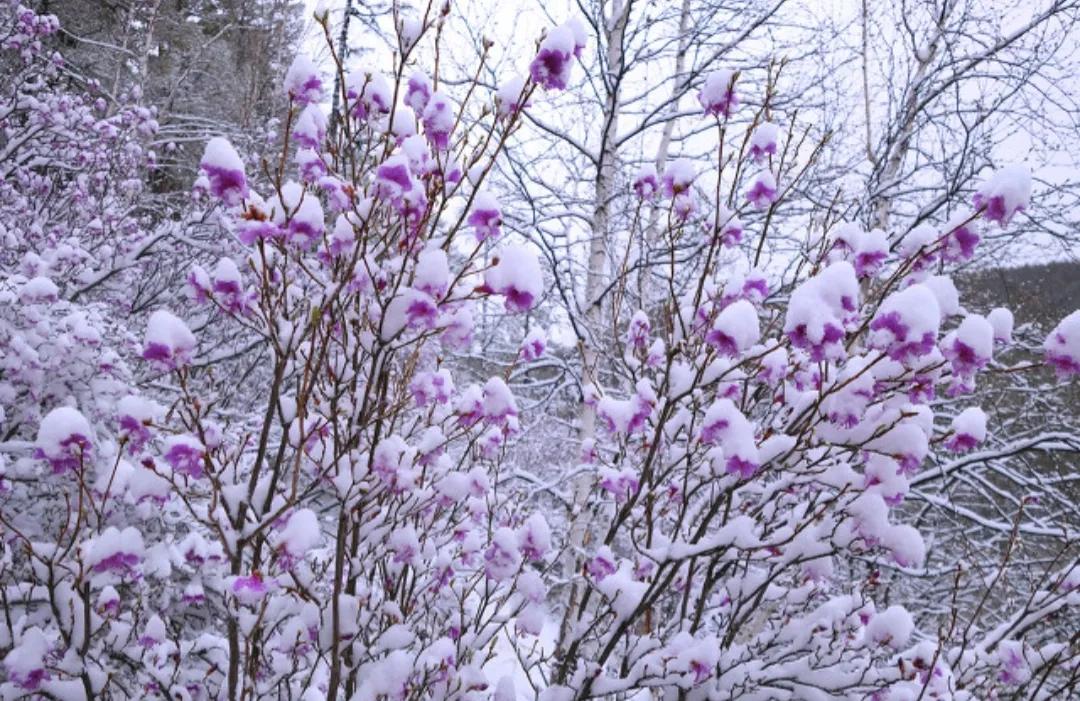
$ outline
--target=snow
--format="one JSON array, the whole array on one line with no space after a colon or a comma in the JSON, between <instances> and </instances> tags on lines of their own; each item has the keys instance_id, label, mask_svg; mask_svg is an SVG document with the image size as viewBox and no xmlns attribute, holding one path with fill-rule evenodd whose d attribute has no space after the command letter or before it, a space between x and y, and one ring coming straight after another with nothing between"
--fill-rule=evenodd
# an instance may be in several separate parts
<instances>
[{"instance_id":1,"label":"snow","mask_svg":"<svg viewBox=\"0 0 1080 701\"><path fill-rule=\"evenodd\" d=\"M943 317L953 316L962 312L959 299L959 293L951 278L946 275L936 275L925 278L921 283L933 292Z\"/></svg>"},{"instance_id":2,"label":"snow","mask_svg":"<svg viewBox=\"0 0 1080 701\"><path fill-rule=\"evenodd\" d=\"M914 629L914 624L911 616L904 607L897 605L889 606L885 611L876 613L866 625L865 634L867 641L876 645L887 645L897 650L905 647Z\"/></svg>"},{"instance_id":3,"label":"snow","mask_svg":"<svg viewBox=\"0 0 1080 701\"><path fill-rule=\"evenodd\" d=\"M596 583L596 588L607 598L612 609L620 620L627 618L637 609L648 589L648 583L635 580L633 573L633 566L629 561L624 561L619 564L618 569L606 576Z\"/></svg>"},{"instance_id":4,"label":"snow","mask_svg":"<svg viewBox=\"0 0 1080 701\"><path fill-rule=\"evenodd\" d=\"M200 163L200 169L208 178L211 194L221 199L229 206L237 205L249 194L242 160L229 141L222 137L214 137L208 141Z\"/></svg>"},{"instance_id":5,"label":"snow","mask_svg":"<svg viewBox=\"0 0 1080 701\"><path fill-rule=\"evenodd\" d=\"M1080 309L1070 314L1061 321L1047 337L1044 343L1044 347L1047 362L1055 369L1060 377L1080 374Z\"/></svg>"},{"instance_id":6,"label":"snow","mask_svg":"<svg viewBox=\"0 0 1080 701\"><path fill-rule=\"evenodd\" d=\"M298 54L295 58L287 71L284 83L285 91L289 98L302 105L319 102L322 95L322 86L317 67L309 57L303 54Z\"/></svg>"},{"instance_id":7,"label":"snow","mask_svg":"<svg viewBox=\"0 0 1080 701\"><path fill-rule=\"evenodd\" d=\"M441 299L448 290L450 282L450 273L447 253L437 246L425 249L419 253L414 271L413 287L437 299Z\"/></svg>"},{"instance_id":8,"label":"snow","mask_svg":"<svg viewBox=\"0 0 1080 701\"><path fill-rule=\"evenodd\" d=\"M882 302L870 326L869 346L884 351L894 360L904 363L928 354L934 349L941 320L941 313L934 293L925 285L915 284L900 291L892 293Z\"/></svg>"},{"instance_id":9,"label":"snow","mask_svg":"<svg viewBox=\"0 0 1080 701\"><path fill-rule=\"evenodd\" d=\"M147 324L143 354L143 358L152 362L165 369L177 369L191 362L196 344L196 339L185 323L167 310L159 310L151 314Z\"/></svg>"},{"instance_id":10,"label":"snow","mask_svg":"<svg viewBox=\"0 0 1080 701\"><path fill-rule=\"evenodd\" d=\"M696 170L692 161L686 158L678 158L668 164L663 177L664 193L668 198L687 191L696 178Z\"/></svg>"},{"instance_id":11,"label":"snow","mask_svg":"<svg viewBox=\"0 0 1080 701\"><path fill-rule=\"evenodd\" d=\"M522 561L518 546L517 534L511 529L507 527L502 527L495 530L491 538L491 543L484 555L485 565L485 574L490 578L496 581L504 581L513 577L519 569Z\"/></svg>"},{"instance_id":12,"label":"snow","mask_svg":"<svg viewBox=\"0 0 1080 701\"><path fill-rule=\"evenodd\" d=\"M524 312L533 308L537 303L543 291L543 274L536 254L528 246L517 244L505 244L495 255L497 262L484 273L485 284L494 294L505 295L505 308L512 312Z\"/></svg>"},{"instance_id":13,"label":"snow","mask_svg":"<svg viewBox=\"0 0 1080 701\"><path fill-rule=\"evenodd\" d=\"M346 93L348 99L354 101L352 109L353 114L359 119L365 119L390 112L393 99L393 91L390 84L382 74L375 71L361 69L350 72L346 78Z\"/></svg>"},{"instance_id":14,"label":"snow","mask_svg":"<svg viewBox=\"0 0 1080 701\"><path fill-rule=\"evenodd\" d=\"M779 126L772 122L764 122L755 128L750 139L749 152L752 159L756 162L762 161L763 159L776 153L778 139L779 137Z\"/></svg>"},{"instance_id":15,"label":"snow","mask_svg":"<svg viewBox=\"0 0 1080 701\"><path fill-rule=\"evenodd\" d=\"M467 224L472 227L478 242L497 238L501 232L501 207L499 201L491 192L481 190L475 194L471 211L467 220Z\"/></svg>"},{"instance_id":16,"label":"snow","mask_svg":"<svg viewBox=\"0 0 1080 701\"><path fill-rule=\"evenodd\" d=\"M300 558L321 542L322 536L317 515L311 509L299 509L290 516L286 525L279 535L279 542L282 548L293 558Z\"/></svg>"},{"instance_id":17,"label":"snow","mask_svg":"<svg viewBox=\"0 0 1080 701\"><path fill-rule=\"evenodd\" d=\"M431 81L427 74L419 70L413 72L408 79L404 99L404 103L411 108L415 115L418 117L422 114L430 98L432 91L432 86Z\"/></svg>"},{"instance_id":18,"label":"snow","mask_svg":"<svg viewBox=\"0 0 1080 701\"><path fill-rule=\"evenodd\" d=\"M39 627L31 627L23 631L18 642L4 657L3 664L7 673L8 679L23 690L32 691L38 689L42 682L50 678L49 674L45 669L45 659L50 650L50 643Z\"/></svg>"},{"instance_id":19,"label":"snow","mask_svg":"<svg viewBox=\"0 0 1080 701\"><path fill-rule=\"evenodd\" d=\"M1005 227L1017 212L1025 210L1030 204L1032 182L1030 170L1024 165L1008 165L994 172L992 176L979 187L973 199L973 204L976 209L982 209L987 219Z\"/></svg>"},{"instance_id":20,"label":"snow","mask_svg":"<svg viewBox=\"0 0 1080 701\"><path fill-rule=\"evenodd\" d=\"M514 76L500 84L495 94L499 117L506 118L529 105L523 103L524 97L523 93L525 85L525 79L519 76Z\"/></svg>"},{"instance_id":21,"label":"snow","mask_svg":"<svg viewBox=\"0 0 1080 701\"><path fill-rule=\"evenodd\" d=\"M751 477L760 465L760 459L754 437L754 425L744 416L730 399L722 398L715 401L705 413L699 438L702 443L709 444L719 443L723 448L723 453L725 458L724 469L730 473L738 474L745 478Z\"/></svg>"},{"instance_id":22,"label":"snow","mask_svg":"<svg viewBox=\"0 0 1080 701\"><path fill-rule=\"evenodd\" d=\"M958 452L965 452L972 449L984 441L987 435L987 415L980 407L969 407L961 412L953 419L950 429L952 435L947 442L947 447L951 450Z\"/></svg>"},{"instance_id":23,"label":"snow","mask_svg":"<svg viewBox=\"0 0 1080 701\"><path fill-rule=\"evenodd\" d=\"M84 449L89 448L94 434L87 419L77 409L70 407L59 407L50 411L42 420L38 430L35 446L51 461L62 461L79 455L72 449L80 444Z\"/></svg>"},{"instance_id":24,"label":"snow","mask_svg":"<svg viewBox=\"0 0 1080 701\"><path fill-rule=\"evenodd\" d=\"M55 283L47 277L41 276L37 276L22 284L19 290L19 300L25 304L38 304L55 302L59 296L59 289Z\"/></svg>"},{"instance_id":25,"label":"snow","mask_svg":"<svg viewBox=\"0 0 1080 701\"><path fill-rule=\"evenodd\" d=\"M763 170L755 176L746 195L747 200L756 208L761 209L766 208L777 200L777 185L775 177L769 170Z\"/></svg>"},{"instance_id":26,"label":"snow","mask_svg":"<svg viewBox=\"0 0 1080 701\"><path fill-rule=\"evenodd\" d=\"M989 321L980 315L968 314L956 330L948 335L942 344L942 353L951 361L954 374L970 376L987 365L992 358L994 343L994 330Z\"/></svg>"},{"instance_id":27,"label":"snow","mask_svg":"<svg viewBox=\"0 0 1080 701\"><path fill-rule=\"evenodd\" d=\"M134 527L127 527L122 530L110 526L88 543L84 560L87 566L96 573L113 571L121 573L131 570L144 557L145 549L142 533Z\"/></svg>"},{"instance_id":28,"label":"snow","mask_svg":"<svg viewBox=\"0 0 1080 701\"><path fill-rule=\"evenodd\" d=\"M697 97L706 115L729 117L740 102L734 92L734 72L726 69L721 69L707 74Z\"/></svg>"},{"instance_id":29,"label":"snow","mask_svg":"<svg viewBox=\"0 0 1080 701\"><path fill-rule=\"evenodd\" d=\"M569 83L572 60L577 45L574 28L565 24L549 30L540 45L536 56L530 64L530 74L534 82L547 90L565 90Z\"/></svg>"},{"instance_id":30,"label":"snow","mask_svg":"<svg viewBox=\"0 0 1080 701\"><path fill-rule=\"evenodd\" d=\"M641 165L635 174L633 181L633 188L636 194L643 200L652 199L659 189L659 179L655 165L651 163L646 163Z\"/></svg>"},{"instance_id":31,"label":"snow","mask_svg":"<svg viewBox=\"0 0 1080 701\"><path fill-rule=\"evenodd\" d=\"M534 361L540 358L543 354L547 345L547 336L542 328L532 328L522 342L520 352L522 359L528 362Z\"/></svg>"},{"instance_id":32,"label":"snow","mask_svg":"<svg viewBox=\"0 0 1080 701\"><path fill-rule=\"evenodd\" d=\"M729 305L718 314L711 329L706 335L706 341L722 355L736 357L760 341L760 329L757 311L751 302L741 299Z\"/></svg>"},{"instance_id":33,"label":"snow","mask_svg":"<svg viewBox=\"0 0 1080 701\"><path fill-rule=\"evenodd\" d=\"M1008 344L1012 343L1012 335L1014 324L1014 318L1012 312L1008 309L1002 307L998 307L991 310L987 315L987 321L991 324L994 334L994 340L999 343Z\"/></svg>"},{"instance_id":34,"label":"snow","mask_svg":"<svg viewBox=\"0 0 1080 701\"><path fill-rule=\"evenodd\" d=\"M320 150L326 133L327 123L327 117L321 108L316 104L309 104L301 112L293 128L292 137L301 147Z\"/></svg>"},{"instance_id":35,"label":"snow","mask_svg":"<svg viewBox=\"0 0 1080 701\"><path fill-rule=\"evenodd\" d=\"M925 559L926 547L922 536L916 528L905 524L891 526L882 536L882 545L891 551L895 561L902 567L921 567Z\"/></svg>"},{"instance_id":36,"label":"snow","mask_svg":"<svg viewBox=\"0 0 1080 701\"><path fill-rule=\"evenodd\" d=\"M853 266L845 261L838 261L830 265L817 275L803 282L792 293L786 314L784 330L796 348L801 348L809 352L813 360L842 358L844 354L842 343L845 333L846 319L855 312L859 296L859 286Z\"/></svg>"},{"instance_id":37,"label":"snow","mask_svg":"<svg viewBox=\"0 0 1080 701\"><path fill-rule=\"evenodd\" d=\"M856 274L860 277L873 277L878 274L889 252L889 244L886 232L880 229L874 229L858 236L855 243L855 266Z\"/></svg>"},{"instance_id":38,"label":"snow","mask_svg":"<svg viewBox=\"0 0 1080 701\"><path fill-rule=\"evenodd\" d=\"M484 385L482 395L482 407L485 418L490 421L500 422L509 417L516 416L518 412L515 400L511 391L502 378L498 377L491 377Z\"/></svg>"},{"instance_id":39,"label":"snow","mask_svg":"<svg viewBox=\"0 0 1080 701\"><path fill-rule=\"evenodd\" d=\"M920 224L907 233L903 238L898 248L898 252L905 258L913 256L922 249L929 246L939 238L940 234L934 226L927 224Z\"/></svg>"},{"instance_id":40,"label":"snow","mask_svg":"<svg viewBox=\"0 0 1080 701\"><path fill-rule=\"evenodd\" d=\"M455 116L453 107L448 98L442 92L433 92L422 114L422 121L428 142L436 149L440 151L446 151L449 147L449 136L455 124Z\"/></svg>"}]
</instances>

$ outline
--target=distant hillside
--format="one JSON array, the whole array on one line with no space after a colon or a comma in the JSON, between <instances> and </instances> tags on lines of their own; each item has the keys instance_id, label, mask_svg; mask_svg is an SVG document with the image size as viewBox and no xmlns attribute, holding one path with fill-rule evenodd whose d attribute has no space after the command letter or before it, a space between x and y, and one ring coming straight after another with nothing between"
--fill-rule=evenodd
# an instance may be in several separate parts
<instances>
[{"instance_id":1,"label":"distant hillside","mask_svg":"<svg viewBox=\"0 0 1080 701\"><path fill-rule=\"evenodd\" d=\"M996 306L1004 306L1012 311L1018 325L1032 323L1046 332L1065 316L1080 308L1080 262L1063 262L1012 268L1000 268L957 276L955 280L965 306L973 311L983 313Z\"/></svg>"}]
</instances>

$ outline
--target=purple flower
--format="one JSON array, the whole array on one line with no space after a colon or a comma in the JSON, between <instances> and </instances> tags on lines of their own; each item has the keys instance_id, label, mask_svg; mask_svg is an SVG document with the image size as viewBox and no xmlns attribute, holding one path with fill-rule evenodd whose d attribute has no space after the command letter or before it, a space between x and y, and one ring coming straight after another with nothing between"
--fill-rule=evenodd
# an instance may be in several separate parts
<instances>
[{"instance_id":1,"label":"purple flower","mask_svg":"<svg viewBox=\"0 0 1080 701\"><path fill-rule=\"evenodd\" d=\"M422 119L426 138L433 148L439 151L446 151L449 147L449 137L455 123L455 119L450 102L443 94L436 92L431 95L424 110Z\"/></svg>"},{"instance_id":2,"label":"purple flower","mask_svg":"<svg viewBox=\"0 0 1080 701\"><path fill-rule=\"evenodd\" d=\"M501 215L499 203L494 196L487 192L481 191L474 196L473 207L466 223L473 228L478 242L496 238L500 235Z\"/></svg>"},{"instance_id":3,"label":"purple flower","mask_svg":"<svg viewBox=\"0 0 1080 701\"><path fill-rule=\"evenodd\" d=\"M166 442L166 448L164 456L164 460L172 467L175 472L196 479L203 477L203 467L205 456L205 448L198 440L190 436L172 436Z\"/></svg>"},{"instance_id":4,"label":"purple flower","mask_svg":"<svg viewBox=\"0 0 1080 701\"><path fill-rule=\"evenodd\" d=\"M95 573L112 572L121 574L125 574L133 570L141 561L141 557L137 554L124 552L117 552L112 555L105 558L97 562L92 568Z\"/></svg>"},{"instance_id":5,"label":"purple flower","mask_svg":"<svg viewBox=\"0 0 1080 701\"><path fill-rule=\"evenodd\" d=\"M775 179L771 173L766 171L759 174L748 191L746 196L748 201L754 206L759 209L764 209L776 201L777 196L777 192Z\"/></svg>"},{"instance_id":6,"label":"purple flower","mask_svg":"<svg viewBox=\"0 0 1080 701\"><path fill-rule=\"evenodd\" d=\"M641 167L636 175L632 186L634 191L641 200L649 200L654 198L659 189L659 183L656 168L651 164L646 164Z\"/></svg>"},{"instance_id":7,"label":"purple flower","mask_svg":"<svg viewBox=\"0 0 1080 701\"><path fill-rule=\"evenodd\" d=\"M227 205L232 206L237 205L249 195L242 161L232 145L225 138L215 137L208 142L203 156L200 162L200 169L207 177L211 194L220 199Z\"/></svg>"},{"instance_id":8,"label":"purple flower","mask_svg":"<svg viewBox=\"0 0 1080 701\"><path fill-rule=\"evenodd\" d=\"M974 230L971 223L957 225L947 233L943 240L942 259L947 262L963 262L971 259L974 255L975 249L980 241L980 237Z\"/></svg>"},{"instance_id":9,"label":"purple flower","mask_svg":"<svg viewBox=\"0 0 1080 701\"><path fill-rule=\"evenodd\" d=\"M520 354L523 360L530 362L539 359L544 353L546 346L546 339L541 329L535 329L528 334L524 340L520 350Z\"/></svg>"},{"instance_id":10,"label":"purple flower","mask_svg":"<svg viewBox=\"0 0 1080 701\"><path fill-rule=\"evenodd\" d=\"M602 546L597 552L586 564L586 571L595 581L599 582L616 571L616 566L614 560L614 556L611 551L607 546Z\"/></svg>"},{"instance_id":11,"label":"purple flower","mask_svg":"<svg viewBox=\"0 0 1080 701\"><path fill-rule=\"evenodd\" d=\"M530 74L533 81L547 90L558 90L565 89L569 83L571 66L576 47L575 35L573 29L565 24L549 31L542 43L536 56L530 64Z\"/></svg>"},{"instance_id":12,"label":"purple flower","mask_svg":"<svg viewBox=\"0 0 1080 701\"><path fill-rule=\"evenodd\" d=\"M738 475L744 479L748 479L752 477L758 469L759 465L753 461L745 459L737 455L733 455L726 460L725 467L726 473Z\"/></svg>"},{"instance_id":13,"label":"purple flower","mask_svg":"<svg viewBox=\"0 0 1080 701\"><path fill-rule=\"evenodd\" d=\"M730 117L739 104L738 98L734 91L735 75L732 71L720 70L708 74L698 96L699 101L706 115Z\"/></svg>"},{"instance_id":14,"label":"purple flower","mask_svg":"<svg viewBox=\"0 0 1080 701\"><path fill-rule=\"evenodd\" d=\"M432 92L432 88L430 80L427 75L418 71L412 74L408 81L404 101L417 115L422 115L431 97Z\"/></svg>"}]
</instances>

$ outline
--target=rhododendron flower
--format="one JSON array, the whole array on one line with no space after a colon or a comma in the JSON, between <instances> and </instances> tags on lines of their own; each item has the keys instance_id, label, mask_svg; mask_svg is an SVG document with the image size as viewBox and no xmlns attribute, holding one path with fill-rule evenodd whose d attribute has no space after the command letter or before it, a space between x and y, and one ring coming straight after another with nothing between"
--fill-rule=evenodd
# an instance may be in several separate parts
<instances>
[{"instance_id":1,"label":"rhododendron flower","mask_svg":"<svg viewBox=\"0 0 1080 701\"><path fill-rule=\"evenodd\" d=\"M532 105L526 99L524 94L525 86L525 80L517 75L509 79L500 85L495 95L499 119L508 119Z\"/></svg>"},{"instance_id":2,"label":"rhododendron flower","mask_svg":"<svg viewBox=\"0 0 1080 701\"><path fill-rule=\"evenodd\" d=\"M971 376L986 366L992 360L994 331L991 325L983 316L972 314L966 317L956 331L949 334L942 344L942 353L951 363L954 374L961 376Z\"/></svg>"},{"instance_id":3,"label":"rhododendron flower","mask_svg":"<svg viewBox=\"0 0 1080 701\"><path fill-rule=\"evenodd\" d=\"M662 182L664 195L670 198L687 191L695 180L696 174L692 162L685 158L679 158L669 164L664 174Z\"/></svg>"},{"instance_id":4,"label":"rhododendron flower","mask_svg":"<svg viewBox=\"0 0 1080 701\"><path fill-rule=\"evenodd\" d=\"M150 617L138 639L139 644L145 647L153 647L163 642L167 637L167 629L162 619L156 613Z\"/></svg>"},{"instance_id":5,"label":"rhododendron flower","mask_svg":"<svg viewBox=\"0 0 1080 701\"><path fill-rule=\"evenodd\" d=\"M248 605L252 605L260 601L269 592L269 588L267 584L260 573L256 572L250 575L233 577L230 587L231 591L238 601Z\"/></svg>"},{"instance_id":6,"label":"rhododendron flower","mask_svg":"<svg viewBox=\"0 0 1080 701\"><path fill-rule=\"evenodd\" d=\"M955 452L967 452L978 446L985 439L987 432L987 416L979 407L970 407L959 414L954 418L951 427L951 435L946 443L946 447Z\"/></svg>"},{"instance_id":7,"label":"rhododendron flower","mask_svg":"<svg viewBox=\"0 0 1080 701\"><path fill-rule=\"evenodd\" d=\"M757 175L746 194L747 201L755 207L759 209L764 209L776 201L777 197L777 188L774 176L769 171L763 171Z\"/></svg>"},{"instance_id":8,"label":"rhododendron flower","mask_svg":"<svg viewBox=\"0 0 1080 701\"><path fill-rule=\"evenodd\" d=\"M196 344L195 337L181 320L166 310L158 310L151 315L148 321L142 357L164 369L177 369L191 362Z\"/></svg>"},{"instance_id":9,"label":"rhododendron flower","mask_svg":"<svg viewBox=\"0 0 1080 701\"><path fill-rule=\"evenodd\" d=\"M526 521L518 531L518 543L521 554L527 560L535 562L542 560L551 547L551 533L549 524L542 514L534 513ZM543 586L538 578L531 586L528 580L522 582L522 588L526 596L530 596L529 589L537 589ZM536 601L542 600L542 595L531 597Z\"/></svg>"},{"instance_id":10,"label":"rhododendron flower","mask_svg":"<svg viewBox=\"0 0 1080 701\"><path fill-rule=\"evenodd\" d=\"M935 347L940 321L940 311L935 296L926 286L917 284L890 295L883 301L870 326L869 346L886 352L890 358L899 362L907 362L930 353Z\"/></svg>"},{"instance_id":11,"label":"rhododendron flower","mask_svg":"<svg viewBox=\"0 0 1080 701\"><path fill-rule=\"evenodd\" d=\"M197 479L202 477L206 450L202 443L192 436L183 435L169 437L165 442L163 459L172 467L175 472Z\"/></svg>"},{"instance_id":12,"label":"rhododendron flower","mask_svg":"<svg viewBox=\"0 0 1080 701\"><path fill-rule=\"evenodd\" d=\"M118 437L127 441L128 450L133 454L140 452L151 437L148 427L157 417L161 412L161 408L154 402L134 395L130 395L121 399L117 404L117 413L119 428Z\"/></svg>"},{"instance_id":13,"label":"rhododendron flower","mask_svg":"<svg viewBox=\"0 0 1080 701\"><path fill-rule=\"evenodd\" d=\"M611 550L608 546L601 546L596 552L593 557L588 560L586 564L586 571L595 581L599 582L616 571L615 557Z\"/></svg>"},{"instance_id":14,"label":"rhododendron flower","mask_svg":"<svg viewBox=\"0 0 1080 701\"><path fill-rule=\"evenodd\" d=\"M530 65L530 74L533 81L547 90L558 90L565 89L569 83L572 60L577 49L574 27L565 24L549 30L541 43L537 54Z\"/></svg>"},{"instance_id":15,"label":"rhododendron flower","mask_svg":"<svg viewBox=\"0 0 1080 701\"><path fill-rule=\"evenodd\" d=\"M692 194L687 192L675 195L672 202L672 210L674 217L677 222L684 222L690 218L697 210L697 204Z\"/></svg>"},{"instance_id":16,"label":"rhododendron flower","mask_svg":"<svg viewBox=\"0 0 1080 701\"><path fill-rule=\"evenodd\" d=\"M404 99L404 103L411 108L417 116L421 116L427 106L432 94L432 85L429 77L421 71L415 71L408 80Z\"/></svg>"},{"instance_id":17,"label":"rhododendron flower","mask_svg":"<svg viewBox=\"0 0 1080 701\"><path fill-rule=\"evenodd\" d=\"M702 87L698 95L698 99L706 115L730 117L739 103L738 98L734 91L735 73L729 70L719 70L707 74Z\"/></svg>"},{"instance_id":18,"label":"rhododendron flower","mask_svg":"<svg viewBox=\"0 0 1080 701\"><path fill-rule=\"evenodd\" d=\"M857 276L861 278L876 276L889 253L889 245L886 233L880 229L874 229L857 237L855 248L855 259L854 263Z\"/></svg>"},{"instance_id":19,"label":"rhododendron flower","mask_svg":"<svg viewBox=\"0 0 1080 701\"><path fill-rule=\"evenodd\" d=\"M43 304L55 302L59 297L59 288L49 278L42 276L37 276L28 281L21 286L19 290L19 300L25 304Z\"/></svg>"},{"instance_id":20,"label":"rhododendron flower","mask_svg":"<svg viewBox=\"0 0 1080 701\"><path fill-rule=\"evenodd\" d=\"M391 105L393 98L393 91L384 76L376 72L364 70L359 70L350 73L346 79L346 99L353 102L352 113L357 119L364 120L374 116L388 114L391 110Z\"/></svg>"},{"instance_id":21,"label":"rhododendron flower","mask_svg":"<svg viewBox=\"0 0 1080 701\"><path fill-rule=\"evenodd\" d=\"M45 668L45 659L50 651L49 641L39 627L31 627L22 632L18 644L13 646L4 658L3 664L9 681L24 691L37 691L44 682L52 678Z\"/></svg>"},{"instance_id":22,"label":"rhododendron flower","mask_svg":"<svg viewBox=\"0 0 1080 701\"><path fill-rule=\"evenodd\" d=\"M646 163L639 168L633 180L633 190L641 200L649 200L654 198L659 189L659 182L656 167L650 163Z\"/></svg>"},{"instance_id":23,"label":"rhododendron flower","mask_svg":"<svg viewBox=\"0 0 1080 701\"><path fill-rule=\"evenodd\" d=\"M1063 319L1047 337L1044 344L1046 362L1054 368L1059 378L1063 378L1073 375L1080 375L1080 311L1075 311Z\"/></svg>"},{"instance_id":24,"label":"rhododendron flower","mask_svg":"<svg viewBox=\"0 0 1080 701\"><path fill-rule=\"evenodd\" d=\"M750 140L749 155L755 163L760 163L768 157L776 154L779 134L779 126L771 122L764 122L755 129Z\"/></svg>"},{"instance_id":25,"label":"rhododendron flower","mask_svg":"<svg viewBox=\"0 0 1080 701\"><path fill-rule=\"evenodd\" d=\"M321 148L326 133L327 119L321 108L316 104L308 104L300 114L293 129L292 137L300 147L317 151Z\"/></svg>"},{"instance_id":26,"label":"rhododendron flower","mask_svg":"<svg viewBox=\"0 0 1080 701\"><path fill-rule=\"evenodd\" d=\"M61 474L71 471L79 470L90 457L93 446L93 433L88 421L78 410L71 407L59 407L52 410L41 420L35 443L35 455L49 463L53 474Z\"/></svg>"},{"instance_id":27,"label":"rhododendron flower","mask_svg":"<svg viewBox=\"0 0 1080 701\"><path fill-rule=\"evenodd\" d=\"M422 117L426 138L432 147L443 152L449 148L449 136L454 126L455 118L452 106L447 97L438 91L431 95L423 112Z\"/></svg>"},{"instance_id":28,"label":"rhododendron flower","mask_svg":"<svg viewBox=\"0 0 1080 701\"><path fill-rule=\"evenodd\" d=\"M95 574L112 573L124 576L128 575L141 563L145 550L142 535L135 527L128 527L121 530L110 526L88 544L85 560Z\"/></svg>"},{"instance_id":29,"label":"rhododendron flower","mask_svg":"<svg viewBox=\"0 0 1080 701\"><path fill-rule=\"evenodd\" d=\"M521 565L521 555L518 549L517 536L513 530L505 526L496 530L492 535L491 543L484 555L484 570L487 577L496 581L503 581L511 578L516 574Z\"/></svg>"},{"instance_id":30,"label":"rhododendron flower","mask_svg":"<svg viewBox=\"0 0 1080 701\"><path fill-rule=\"evenodd\" d=\"M474 198L472 209L466 223L473 228L478 242L496 238L500 235L501 215L499 202L492 194L486 191L479 191Z\"/></svg>"},{"instance_id":31,"label":"rhododendron flower","mask_svg":"<svg viewBox=\"0 0 1080 701\"><path fill-rule=\"evenodd\" d=\"M484 272L485 289L492 293L505 296L505 307L510 312L527 312L536 305L543 290L543 278L539 262L531 249L523 245L509 244L504 246L497 252L494 265Z\"/></svg>"},{"instance_id":32,"label":"rhododendron flower","mask_svg":"<svg viewBox=\"0 0 1080 701\"><path fill-rule=\"evenodd\" d=\"M721 356L736 357L759 341L760 333L757 311L749 301L741 298L722 310L705 336L706 342L718 351Z\"/></svg>"},{"instance_id":33,"label":"rhododendron flower","mask_svg":"<svg viewBox=\"0 0 1080 701\"><path fill-rule=\"evenodd\" d=\"M632 469L616 470L608 468L600 468L600 488L610 493L617 503L624 502L639 491L640 485L640 480L636 471Z\"/></svg>"},{"instance_id":34,"label":"rhododendron flower","mask_svg":"<svg viewBox=\"0 0 1080 701\"><path fill-rule=\"evenodd\" d=\"M635 350L644 350L647 346L649 341L651 326L647 316L644 311L638 310L632 316L628 325L626 341L628 346Z\"/></svg>"},{"instance_id":35,"label":"rhododendron flower","mask_svg":"<svg viewBox=\"0 0 1080 701\"><path fill-rule=\"evenodd\" d=\"M285 79L285 90L290 100L294 101L303 106L321 101L322 95L322 82L316 67L308 56L301 54L296 56L287 72Z\"/></svg>"},{"instance_id":36,"label":"rhododendron flower","mask_svg":"<svg viewBox=\"0 0 1080 701\"><path fill-rule=\"evenodd\" d=\"M522 359L528 362L534 361L540 358L545 351L547 339L542 329L537 328L530 331L523 341L520 350L520 355Z\"/></svg>"},{"instance_id":37,"label":"rhododendron flower","mask_svg":"<svg viewBox=\"0 0 1080 701\"><path fill-rule=\"evenodd\" d=\"M301 181L305 183L316 183L327 174L327 167L322 158L314 149L306 148L298 150L295 157L299 176Z\"/></svg>"},{"instance_id":38,"label":"rhododendron flower","mask_svg":"<svg viewBox=\"0 0 1080 701\"><path fill-rule=\"evenodd\" d=\"M975 249L980 241L980 237L974 228L970 215L962 213L952 219L945 227L946 234L943 240L942 257L946 262L964 262L970 260L974 255Z\"/></svg>"},{"instance_id":39,"label":"rhododendron flower","mask_svg":"<svg viewBox=\"0 0 1080 701\"><path fill-rule=\"evenodd\" d=\"M449 371L445 369L434 371L426 371L418 373L410 385L410 390L418 408L426 407L430 403L444 404L448 402L454 390L454 384Z\"/></svg>"},{"instance_id":40,"label":"rhododendron flower","mask_svg":"<svg viewBox=\"0 0 1080 701\"><path fill-rule=\"evenodd\" d=\"M1012 342L1012 335L1014 323L1014 318L1012 312L1005 308L999 307L990 311L987 315L987 319L993 328L994 334L994 341L997 343L1008 344Z\"/></svg>"},{"instance_id":41,"label":"rhododendron flower","mask_svg":"<svg viewBox=\"0 0 1080 701\"><path fill-rule=\"evenodd\" d=\"M845 321L856 312L859 288L854 268L848 263L841 261L832 264L820 273L804 282L792 292L787 311L784 329L794 347L807 351L814 362L827 358L836 359L843 357L844 351L841 341L845 338Z\"/></svg>"},{"instance_id":42,"label":"rhododendron flower","mask_svg":"<svg viewBox=\"0 0 1080 701\"><path fill-rule=\"evenodd\" d=\"M1030 169L1021 165L1010 165L997 170L987 181L982 184L973 197L973 206L984 213L987 219L1005 227L1016 213L1025 209L1030 202L1032 183Z\"/></svg>"},{"instance_id":43,"label":"rhododendron flower","mask_svg":"<svg viewBox=\"0 0 1080 701\"><path fill-rule=\"evenodd\" d=\"M228 206L239 205L248 195L248 188L242 160L230 143L222 137L214 137L208 141L200 163L200 169L207 177L211 194L220 199Z\"/></svg>"}]
</instances>

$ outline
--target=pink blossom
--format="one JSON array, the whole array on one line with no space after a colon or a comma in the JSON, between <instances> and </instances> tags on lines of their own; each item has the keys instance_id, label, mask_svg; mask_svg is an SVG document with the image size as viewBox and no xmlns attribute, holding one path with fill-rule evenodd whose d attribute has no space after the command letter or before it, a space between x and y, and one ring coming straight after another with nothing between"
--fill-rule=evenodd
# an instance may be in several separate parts
<instances>
[{"instance_id":1,"label":"pink blossom","mask_svg":"<svg viewBox=\"0 0 1080 701\"><path fill-rule=\"evenodd\" d=\"M734 90L736 75L730 70L718 70L708 74L698 95L698 99L706 115L730 117L739 104L739 100Z\"/></svg>"}]
</instances>

